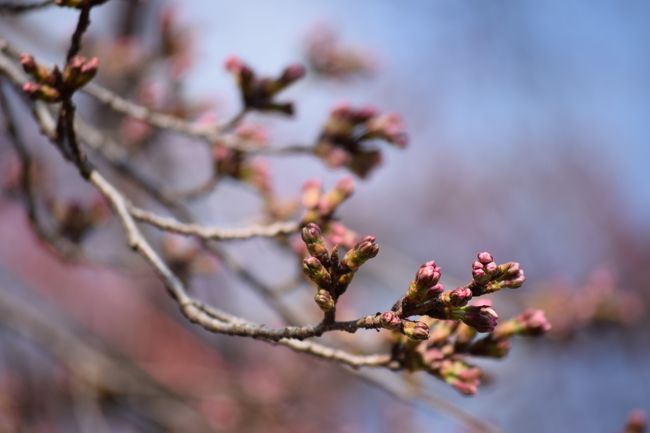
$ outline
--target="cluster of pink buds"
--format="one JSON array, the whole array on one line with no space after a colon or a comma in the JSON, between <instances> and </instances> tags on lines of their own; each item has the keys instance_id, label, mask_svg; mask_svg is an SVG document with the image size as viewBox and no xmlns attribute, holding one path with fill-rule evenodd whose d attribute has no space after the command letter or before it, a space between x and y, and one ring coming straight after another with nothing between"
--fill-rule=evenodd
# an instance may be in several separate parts
<instances>
[{"instance_id":1,"label":"cluster of pink buds","mask_svg":"<svg viewBox=\"0 0 650 433\"><path fill-rule=\"evenodd\" d=\"M79 9L96 6L100 5L104 3L109 0L55 0L55 4L59 6Z\"/></svg>"},{"instance_id":2,"label":"cluster of pink buds","mask_svg":"<svg viewBox=\"0 0 650 433\"><path fill-rule=\"evenodd\" d=\"M28 94L31 98L51 103L58 102L69 96L75 91L86 84L96 75L98 68L98 59L95 57L88 59L82 56L75 56L68 61L62 73L56 65L51 70L35 61L34 57L28 54L23 54L20 59L22 66L26 73L30 74L35 81L33 82L28 82L23 85L23 91Z\"/></svg>"},{"instance_id":3,"label":"cluster of pink buds","mask_svg":"<svg viewBox=\"0 0 650 433\"><path fill-rule=\"evenodd\" d=\"M401 148L407 145L408 139L401 120L399 116L392 113L379 115L373 107L366 107L355 109L346 104L340 104L331 111L330 116L326 122L315 149L315 153L329 165L333 167L344 166L362 178L367 176L381 161L381 151L367 146L367 142L374 140L382 140Z\"/></svg>"},{"instance_id":4,"label":"cluster of pink buds","mask_svg":"<svg viewBox=\"0 0 650 433\"><path fill-rule=\"evenodd\" d=\"M469 287L475 296L498 291L504 288L518 288L524 283L525 279L524 271L517 262L509 262L499 265L494 262L491 254L487 252L482 252L477 255L477 259L472 265L472 271L473 281Z\"/></svg>"},{"instance_id":5,"label":"cluster of pink buds","mask_svg":"<svg viewBox=\"0 0 650 433\"><path fill-rule=\"evenodd\" d=\"M510 338L516 335L527 336L540 336L551 328L540 310L528 310L519 316L493 328L492 332L482 337L478 335L481 330L473 326L454 320L437 320L425 317L418 322L430 329L427 337L415 345L413 336L401 331L404 336L396 341L393 351L400 362L412 371L424 370L449 384L466 396L476 394L482 375L481 369L468 362L468 357L503 358L510 350ZM394 312L382 314L382 324L390 318L392 322L393 330L400 330L399 326L400 320ZM482 310L490 307L482 305ZM492 311L489 315L496 314Z\"/></svg>"},{"instance_id":6,"label":"cluster of pink buds","mask_svg":"<svg viewBox=\"0 0 650 433\"><path fill-rule=\"evenodd\" d=\"M81 242L86 235L99 223L107 218L110 212L104 201L98 199L89 204L85 204L78 201L67 202L57 201L50 202L49 205L52 215L57 223L57 231L64 237L72 242L77 243Z\"/></svg>"},{"instance_id":7,"label":"cluster of pink buds","mask_svg":"<svg viewBox=\"0 0 650 433\"><path fill-rule=\"evenodd\" d=\"M236 78L239 87L242 101L244 108L248 110L269 111L278 112L290 115L294 114L294 108L292 102L278 102L273 99L277 94L301 78L305 75L305 71L304 67L298 64L291 65L284 69L280 76L275 78L258 78L252 68L247 65L238 58L233 56L228 59L225 64L226 69Z\"/></svg>"},{"instance_id":8,"label":"cluster of pink buds","mask_svg":"<svg viewBox=\"0 0 650 433\"><path fill-rule=\"evenodd\" d=\"M338 299L346 290L358 269L367 261L378 254L379 248L373 236L367 236L346 252L343 257L339 257L339 246L335 245L329 249L318 225L309 222L302 230L302 238L307 248L309 255L303 262L303 270L307 277L317 285L317 292L315 296L315 300L319 307L326 313L333 313Z\"/></svg>"},{"instance_id":9,"label":"cluster of pink buds","mask_svg":"<svg viewBox=\"0 0 650 433\"><path fill-rule=\"evenodd\" d=\"M420 266L405 293L394 305L391 310L375 316L379 327L399 333L392 352L398 362L411 371L425 370L451 385L463 394L470 395L476 393L481 377L480 369L470 364L466 358L471 356L501 358L507 354L510 348L510 339L515 336L537 337L544 334L552 328L541 310L527 310L516 317L498 325L498 315L488 299L470 303L475 297L496 291L495 286L510 287L519 287L523 281L523 272L511 263L496 266L490 253L480 253L474 267L473 280L464 286L445 291L441 282L441 269L435 261L428 261ZM479 283L483 289L473 290ZM417 321L411 318L418 315Z\"/></svg>"}]
</instances>

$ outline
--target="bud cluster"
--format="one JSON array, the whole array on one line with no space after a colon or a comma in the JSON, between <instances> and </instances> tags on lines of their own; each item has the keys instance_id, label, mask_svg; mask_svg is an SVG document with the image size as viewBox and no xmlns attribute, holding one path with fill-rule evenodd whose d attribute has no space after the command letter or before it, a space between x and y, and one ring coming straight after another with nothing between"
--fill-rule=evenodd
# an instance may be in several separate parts
<instances>
[{"instance_id":1,"label":"bud cluster","mask_svg":"<svg viewBox=\"0 0 650 433\"><path fill-rule=\"evenodd\" d=\"M34 57L28 54L21 54L20 61L25 72L32 76L35 82L28 82L23 85L23 91L32 98L46 102L53 103L61 101L86 84L96 75L98 68L98 59L95 57L88 59L82 56L74 56L67 63L62 73L56 65L51 70L35 61Z\"/></svg>"},{"instance_id":2,"label":"bud cluster","mask_svg":"<svg viewBox=\"0 0 650 433\"><path fill-rule=\"evenodd\" d=\"M525 282L525 275L518 262L509 262L499 265L494 262L491 254L487 252L482 252L477 255L477 259L472 265L472 271L473 281L470 288L475 296L498 291L504 288L518 288Z\"/></svg>"},{"instance_id":3,"label":"bud cluster","mask_svg":"<svg viewBox=\"0 0 650 433\"><path fill-rule=\"evenodd\" d=\"M308 181L303 185L302 194L302 204L306 211L303 219L303 223L314 222L320 225L325 225L332 219L333 215L340 205L352 196L354 189L354 182L349 176L338 181L332 189L324 193L321 184L318 180L312 180Z\"/></svg>"},{"instance_id":4,"label":"bud cluster","mask_svg":"<svg viewBox=\"0 0 650 433\"><path fill-rule=\"evenodd\" d=\"M332 110L324 126L315 149L315 154L332 167L339 167L344 166L360 177L366 177L381 161L381 152L377 149L368 147L366 143L373 140L382 140L401 148L407 145L408 139L401 120L399 116L393 113L385 114L379 114L373 107L366 107L355 109L344 103L337 106Z\"/></svg>"},{"instance_id":5,"label":"bud cluster","mask_svg":"<svg viewBox=\"0 0 650 433\"><path fill-rule=\"evenodd\" d=\"M373 236L367 236L347 251L341 259L338 253L339 246L335 245L329 249L318 225L309 222L302 230L302 238L309 254L303 261L303 271L318 287L315 300L319 307L325 312L333 312L338 299L345 291L352 280L355 273L364 263L378 254L379 248Z\"/></svg>"},{"instance_id":6,"label":"bud cluster","mask_svg":"<svg viewBox=\"0 0 650 433\"><path fill-rule=\"evenodd\" d=\"M404 335L395 343L394 352L398 361L403 365L413 371L424 370L447 383L464 395L472 395L476 393L481 380L482 373L480 369L469 362L468 357L478 357L501 358L507 354L510 348L510 338L516 335L527 336L540 336L551 328L540 310L527 310L519 316L498 326L489 334L482 337L478 335L477 323L470 326L457 320L437 320L425 316L418 321L428 330L428 337L414 345L413 336L400 328L400 318L393 312L382 313L380 320L383 328L401 331ZM477 305L470 314L488 311L487 317L497 314L487 305ZM517 332L506 332L515 321L518 325Z\"/></svg>"},{"instance_id":7,"label":"bud cluster","mask_svg":"<svg viewBox=\"0 0 650 433\"><path fill-rule=\"evenodd\" d=\"M225 63L225 67L235 78L239 87L242 101L245 109L252 110L278 112L291 116L294 112L293 102L278 102L273 99L277 94L301 78L305 75L305 68L297 63L286 67L282 73L277 78L258 78L252 68L247 65L239 58L232 56Z\"/></svg>"}]
</instances>

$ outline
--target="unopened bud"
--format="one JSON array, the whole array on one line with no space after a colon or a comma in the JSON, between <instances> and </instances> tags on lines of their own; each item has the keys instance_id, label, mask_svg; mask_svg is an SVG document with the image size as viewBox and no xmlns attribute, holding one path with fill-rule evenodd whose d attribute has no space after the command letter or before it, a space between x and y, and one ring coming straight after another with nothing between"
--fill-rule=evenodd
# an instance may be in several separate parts
<instances>
[{"instance_id":1,"label":"unopened bud","mask_svg":"<svg viewBox=\"0 0 650 433\"><path fill-rule=\"evenodd\" d=\"M457 307L465 306L472 298L472 292L469 288L465 287L459 287L452 290L445 292L440 295L440 301L447 305Z\"/></svg>"},{"instance_id":2,"label":"unopened bud","mask_svg":"<svg viewBox=\"0 0 650 433\"><path fill-rule=\"evenodd\" d=\"M329 260L329 253L320 229L315 223L309 223L301 230L302 238L310 254L319 260L322 264L327 264Z\"/></svg>"},{"instance_id":3,"label":"unopened bud","mask_svg":"<svg viewBox=\"0 0 650 433\"><path fill-rule=\"evenodd\" d=\"M402 321L402 333L408 337L414 340L426 340L429 336L429 327L426 323L418 321L416 322L410 321Z\"/></svg>"},{"instance_id":4,"label":"unopened bud","mask_svg":"<svg viewBox=\"0 0 650 433\"><path fill-rule=\"evenodd\" d=\"M453 310L452 317L456 318L480 332L493 332L496 326L498 319L498 314L490 307L483 305L478 306L467 306Z\"/></svg>"},{"instance_id":5,"label":"unopened bud","mask_svg":"<svg viewBox=\"0 0 650 433\"><path fill-rule=\"evenodd\" d=\"M380 319L380 323L383 328L391 330L400 330L401 326L401 320L395 312L391 311L388 311L381 314Z\"/></svg>"},{"instance_id":6,"label":"unopened bud","mask_svg":"<svg viewBox=\"0 0 650 433\"><path fill-rule=\"evenodd\" d=\"M325 312L329 312L335 308L335 302L331 294L327 290L319 289L314 298L315 301L321 310Z\"/></svg>"},{"instance_id":7,"label":"unopened bud","mask_svg":"<svg viewBox=\"0 0 650 433\"><path fill-rule=\"evenodd\" d=\"M347 252L341 261L341 264L354 272L368 260L376 256L379 251L379 247L376 243L376 238L373 236L366 236L363 240L358 243L351 249Z\"/></svg>"},{"instance_id":8,"label":"unopened bud","mask_svg":"<svg viewBox=\"0 0 650 433\"><path fill-rule=\"evenodd\" d=\"M320 261L315 257L309 257L303 260L303 270L306 275L320 287L329 287L331 284L331 277L329 273Z\"/></svg>"},{"instance_id":9,"label":"unopened bud","mask_svg":"<svg viewBox=\"0 0 650 433\"><path fill-rule=\"evenodd\" d=\"M57 102L61 101L61 95L59 91L52 87L47 85L40 85L32 82L28 82L23 85L22 90L33 99L35 99L50 103Z\"/></svg>"},{"instance_id":10,"label":"unopened bud","mask_svg":"<svg viewBox=\"0 0 650 433\"><path fill-rule=\"evenodd\" d=\"M63 74L63 80L65 85L70 89L77 89L83 86L91 80L97 73L99 63L98 58L94 57L89 60L82 56L74 56L66 65Z\"/></svg>"},{"instance_id":11,"label":"unopened bud","mask_svg":"<svg viewBox=\"0 0 650 433\"><path fill-rule=\"evenodd\" d=\"M302 202L303 206L307 209L312 209L317 207L322 194L321 181L314 179L308 181L303 185L302 192Z\"/></svg>"},{"instance_id":12,"label":"unopened bud","mask_svg":"<svg viewBox=\"0 0 650 433\"><path fill-rule=\"evenodd\" d=\"M306 72L304 66L298 64L294 64L287 67L283 72L279 79L280 82L285 86L290 84L298 80L304 76Z\"/></svg>"},{"instance_id":13,"label":"unopened bud","mask_svg":"<svg viewBox=\"0 0 650 433\"><path fill-rule=\"evenodd\" d=\"M429 261L420 266L420 267L416 273L415 282L418 291L424 291L437 284L440 278L441 274L441 269L437 266L435 261Z\"/></svg>"}]
</instances>

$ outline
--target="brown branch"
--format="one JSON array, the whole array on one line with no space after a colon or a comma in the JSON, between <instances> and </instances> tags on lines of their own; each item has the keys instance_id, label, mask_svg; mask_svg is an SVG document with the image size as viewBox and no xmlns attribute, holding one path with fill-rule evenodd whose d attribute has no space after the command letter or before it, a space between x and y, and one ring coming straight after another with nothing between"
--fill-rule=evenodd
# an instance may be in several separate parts
<instances>
[{"instance_id":1,"label":"brown branch","mask_svg":"<svg viewBox=\"0 0 650 433\"><path fill-rule=\"evenodd\" d=\"M0 108L3 114L5 122L5 129L12 145L19 159L20 165L20 186L22 194L24 198L27 216L29 221L37 236L44 245L48 246L59 256L65 260L71 260L77 257L79 252L77 246L55 233L45 227L39 216L36 200L33 182L34 166L34 162L18 130L16 119L8 100L5 90L2 86L4 80L0 80Z\"/></svg>"},{"instance_id":2,"label":"brown branch","mask_svg":"<svg viewBox=\"0 0 650 433\"><path fill-rule=\"evenodd\" d=\"M154 213L129 204L129 211L134 218L140 221L151 225L165 231L186 235L194 236L208 240L237 240L248 239L254 237L274 237L294 233L299 229L299 223L290 221L282 222L277 222L266 225L261 225L257 224L241 228L229 229L184 223L170 217L164 217Z\"/></svg>"}]
</instances>

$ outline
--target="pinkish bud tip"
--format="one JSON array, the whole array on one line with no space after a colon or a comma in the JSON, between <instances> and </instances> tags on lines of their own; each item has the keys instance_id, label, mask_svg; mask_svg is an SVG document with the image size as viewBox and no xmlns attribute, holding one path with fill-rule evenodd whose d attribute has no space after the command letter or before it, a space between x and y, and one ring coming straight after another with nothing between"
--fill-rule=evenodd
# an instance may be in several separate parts
<instances>
[{"instance_id":1,"label":"pinkish bud tip","mask_svg":"<svg viewBox=\"0 0 650 433\"><path fill-rule=\"evenodd\" d=\"M493 262L493 258L491 254L488 252L481 252L477 254L478 261L482 264L487 264L491 262Z\"/></svg>"},{"instance_id":2,"label":"pinkish bud tip","mask_svg":"<svg viewBox=\"0 0 650 433\"><path fill-rule=\"evenodd\" d=\"M382 327L387 329L398 330L401 325L401 320L394 311L388 311L381 314L380 318L380 322Z\"/></svg>"},{"instance_id":3,"label":"pinkish bud tip","mask_svg":"<svg viewBox=\"0 0 650 433\"><path fill-rule=\"evenodd\" d=\"M225 69L232 73L236 73L242 70L244 66L244 64L240 58L236 56L233 55L228 57L224 63Z\"/></svg>"},{"instance_id":4,"label":"pinkish bud tip","mask_svg":"<svg viewBox=\"0 0 650 433\"><path fill-rule=\"evenodd\" d=\"M286 82L292 82L297 80L301 78L305 75L306 71L303 65L298 64L294 64L287 67L283 72L282 76L282 80Z\"/></svg>"},{"instance_id":5,"label":"pinkish bud tip","mask_svg":"<svg viewBox=\"0 0 650 433\"><path fill-rule=\"evenodd\" d=\"M35 93L38 92L41 87L41 86L35 83L31 82L27 82L23 84L22 89L25 93L30 94L30 95Z\"/></svg>"},{"instance_id":6,"label":"pinkish bud tip","mask_svg":"<svg viewBox=\"0 0 650 433\"><path fill-rule=\"evenodd\" d=\"M308 223L302 230L302 237L305 243L309 244L317 241L321 236L321 231L318 225L314 223Z\"/></svg>"},{"instance_id":7,"label":"pinkish bud tip","mask_svg":"<svg viewBox=\"0 0 650 433\"><path fill-rule=\"evenodd\" d=\"M497 325L498 315L491 307L482 305L480 306L472 306L464 307L461 316L461 320L468 325L480 332L492 332Z\"/></svg>"},{"instance_id":8,"label":"pinkish bud tip","mask_svg":"<svg viewBox=\"0 0 650 433\"><path fill-rule=\"evenodd\" d=\"M352 195L354 191L354 182L352 178L348 176L339 180L336 184L335 188L339 191L345 196L348 197Z\"/></svg>"}]
</instances>

